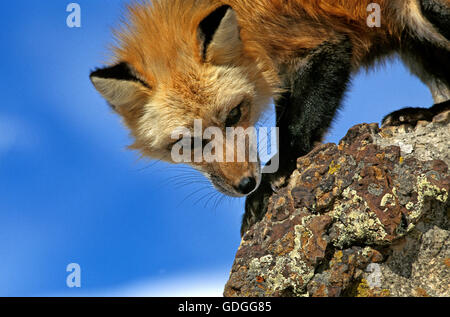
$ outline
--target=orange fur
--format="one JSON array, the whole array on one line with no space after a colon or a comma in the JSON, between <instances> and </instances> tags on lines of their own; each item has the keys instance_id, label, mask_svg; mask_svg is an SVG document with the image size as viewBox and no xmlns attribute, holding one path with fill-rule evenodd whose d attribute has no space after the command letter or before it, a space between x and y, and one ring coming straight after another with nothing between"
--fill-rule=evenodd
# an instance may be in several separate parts
<instances>
[{"instance_id":1,"label":"orange fur","mask_svg":"<svg viewBox=\"0 0 450 317\"><path fill-rule=\"evenodd\" d=\"M168 146L173 141L170 137L173 130L179 126L191 127L194 118L202 118L205 125L221 126L225 115L245 97L252 101L245 117L239 124L244 127L253 126L271 99L282 91L283 69L288 68L324 42L338 42L344 37L350 38L353 47L352 64L353 71L371 64L377 59L398 51L402 44L403 33L407 32L413 36L422 37L448 48L448 41L443 40L433 27L422 20L417 10L417 0L375 0L381 7L382 27L370 29L367 25L367 7L373 0L156 0L134 3L128 7L128 16L120 29L115 31L116 43L113 48L113 63L127 62L149 86L136 89L136 101L118 109L136 141L131 147L140 150L144 156L171 161ZM206 61L202 61L202 51L198 32L199 24L216 9L224 4L229 5L236 13L242 45L231 50L216 48L209 52ZM223 178L229 192L243 174L256 173L259 167L245 162L230 164L211 164L197 163L192 165L208 175L213 175Z\"/></svg>"}]
</instances>

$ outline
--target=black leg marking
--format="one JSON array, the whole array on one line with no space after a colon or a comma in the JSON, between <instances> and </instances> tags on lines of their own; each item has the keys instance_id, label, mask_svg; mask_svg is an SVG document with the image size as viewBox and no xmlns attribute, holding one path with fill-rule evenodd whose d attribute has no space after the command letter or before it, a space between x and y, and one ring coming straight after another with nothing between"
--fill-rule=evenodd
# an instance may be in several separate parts
<instances>
[{"instance_id":1,"label":"black leg marking","mask_svg":"<svg viewBox=\"0 0 450 317\"><path fill-rule=\"evenodd\" d=\"M437 29L443 36L450 40L450 7L444 3L446 1L434 0L421 0L421 9L423 14Z\"/></svg>"},{"instance_id":2,"label":"black leg marking","mask_svg":"<svg viewBox=\"0 0 450 317\"><path fill-rule=\"evenodd\" d=\"M430 89L436 102L442 102L450 99L450 51L427 41L422 41L406 36L403 41L403 45L401 49L401 56L406 64L410 68L411 72L418 76Z\"/></svg>"}]
</instances>

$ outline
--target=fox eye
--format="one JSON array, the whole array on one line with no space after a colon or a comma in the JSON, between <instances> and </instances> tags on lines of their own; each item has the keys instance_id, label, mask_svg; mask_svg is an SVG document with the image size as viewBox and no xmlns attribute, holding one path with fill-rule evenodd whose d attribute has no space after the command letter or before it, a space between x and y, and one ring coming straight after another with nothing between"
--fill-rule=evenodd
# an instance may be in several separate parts
<instances>
[{"instance_id":1,"label":"fox eye","mask_svg":"<svg viewBox=\"0 0 450 317\"><path fill-rule=\"evenodd\" d=\"M242 114L241 109L242 103L240 104L232 110L230 112L226 120L225 125L227 127L231 127L236 125L241 119Z\"/></svg>"}]
</instances>

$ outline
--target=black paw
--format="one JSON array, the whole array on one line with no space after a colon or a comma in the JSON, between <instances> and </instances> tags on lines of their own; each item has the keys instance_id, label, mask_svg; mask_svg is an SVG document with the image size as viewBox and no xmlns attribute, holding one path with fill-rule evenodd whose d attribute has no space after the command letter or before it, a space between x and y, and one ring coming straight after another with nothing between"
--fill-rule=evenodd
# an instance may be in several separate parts
<instances>
[{"instance_id":1,"label":"black paw","mask_svg":"<svg viewBox=\"0 0 450 317\"><path fill-rule=\"evenodd\" d=\"M430 108L404 108L391 113L385 117L382 121L382 127L393 126L407 125L416 126L418 121L432 121L434 117L440 113L445 111L450 110L450 100L442 103L436 104Z\"/></svg>"},{"instance_id":2,"label":"black paw","mask_svg":"<svg viewBox=\"0 0 450 317\"><path fill-rule=\"evenodd\" d=\"M391 113L385 117L382 121L382 127L393 126L398 126L406 124L413 126L417 126L416 125L418 121L431 121L433 117L432 113L429 109L425 108L404 108L397 111Z\"/></svg>"}]
</instances>

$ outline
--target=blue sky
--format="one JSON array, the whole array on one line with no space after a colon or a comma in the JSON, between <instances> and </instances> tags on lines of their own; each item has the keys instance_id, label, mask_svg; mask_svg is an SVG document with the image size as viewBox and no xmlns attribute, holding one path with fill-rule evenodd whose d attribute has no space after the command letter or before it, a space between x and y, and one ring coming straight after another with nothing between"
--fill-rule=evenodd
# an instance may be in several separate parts
<instances>
[{"instance_id":1,"label":"blue sky","mask_svg":"<svg viewBox=\"0 0 450 317\"><path fill-rule=\"evenodd\" d=\"M227 278L240 240L239 231L244 199L223 198L216 206L216 197L208 200L214 192L200 175L186 167L173 167L166 164L138 160L137 154L124 148L131 142L119 119L109 108L92 87L88 77L90 70L102 64L110 38L110 28L116 25L125 0L86 0L78 1L82 10L82 27L71 29L66 26L66 7L71 1L17 1L5 3L0 13L0 34L3 45L1 52L0 111L0 296L159 295L219 295ZM396 60L387 66L356 77L345 102L345 106L328 137L328 141L338 141L352 125L362 122L379 122L385 114L405 106L429 106L432 102L429 91ZM70 290L66 285L66 266L73 262L80 263L82 288Z\"/></svg>"}]
</instances>

